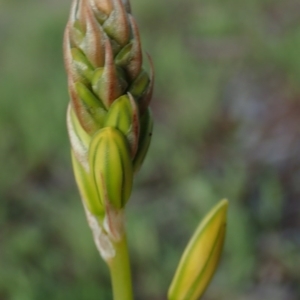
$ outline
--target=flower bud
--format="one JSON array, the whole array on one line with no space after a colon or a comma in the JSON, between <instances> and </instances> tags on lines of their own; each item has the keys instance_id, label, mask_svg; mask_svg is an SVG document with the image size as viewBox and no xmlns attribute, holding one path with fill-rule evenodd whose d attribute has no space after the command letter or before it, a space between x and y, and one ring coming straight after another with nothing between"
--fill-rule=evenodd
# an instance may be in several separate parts
<instances>
[{"instance_id":1,"label":"flower bud","mask_svg":"<svg viewBox=\"0 0 300 300\"><path fill-rule=\"evenodd\" d=\"M222 252L226 228L226 220L228 201L226 200L222 200L211 210L200 224L192 237L183 254L169 290L168 297L169 300L197 300L203 294L211 279L216 269Z\"/></svg>"},{"instance_id":2,"label":"flower bud","mask_svg":"<svg viewBox=\"0 0 300 300\"><path fill-rule=\"evenodd\" d=\"M130 94L128 95L124 95L115 100L111 106L107 114L104 124L105 127L113 127L121 131L128 140L131 152L131 157L133 158L137 152L139 136L139 119L138 108L133 98Z\"/></svg>"},{"instance_id":3,"label":"flower bud","mask_svg":"<svg viewBox=\"0 0 300 300\"><path fill-rule=\"evenodd\" d=\"M77 82L75 85L76 90L79 97L84 104L86 110L98 125L98 128L103 126L104 120L106 116L107 112L103 105L99 100L83 83Z\"/></svg>"},{"instance_id":4,"label":"flower bud","mask_svg":"<svg viewBox=\"0 0 300 300\"><path fill-rule=\"evenodd\" d=\"M81 195L82 200L88 209L93 215L97 216L104 217L105 213L105 210L95 185L94 179L82 166L77 159L72 150L72 160L75 177L77 185Z\"/></svg>"},{"instance_id":5,"label":"flower bud","mask_svg":"<svg viewBox=\"0 0 300 300\"><path fill-rule=\"evenodd\" d=\"M89 82L93 77L94 69L81 50L76 48L71 48L71 53L73 61L73 66L72 64L73 70L73 77L75 81Z\"/></svg>"},{"instance_id":6,"label":"flower bud","mask_svg":"<svg viewBox=\"0 0 300 300\"><path fill-rule=\"evenodd\" d=\"M126 69L127 73L131 80L133 80L137 77L141 70L143 58L142 57L142 53L140 37L137 25L133 17L129 14L129 19L132 30L132 36L130 42L120 50L115 59L115 63L120 66Z\"/></svg>"},{"instance_id":7,"label":"flower bud","mask_svg":"<svg viewBox=\"0 0 300 300\"><path fill-rule=\"evenodd\" d=\"M127 43L128 43L130 35L130 28L127 15L127 12L124 5L121 0L114 0L112 1L113 5L113 9L110 14L107 20L103 23L103 27L105 31L111 39L115 40L119 45L123 46ZM115 21L118 20L118 22Z\"/></svg>"},{"instance_id":8,"label":"flower bud","mask_svg":"<svg viewBox=\"0 0 300 300\"><path fill-rule=\"evenodd\" d=\"M96 71L92 80L93 85L93 89L96 94L102 101L105 107L109 108L113 101L117 98L121 96L122 92L121 85L118 76L117 69L114 63L113 56L112 48L110 42L106 39L105 48L105 63L103 68L100 73Z\"/></svg>"},{"instance_id":9,"label":"flower bud","mask_svg":"<svg viewBox=\"0 0 300 300\"><path fill-rule=\"evenodd\" d=\"M81 126L70 104L68 108L67 118L67 122L69 135L72 147L72 160L75 177L77 185L81 195L82 200L91 213L96 216L104 216L104 207L99 197L98 192L95 185L94 179L90 171L89 165L87 164L88 148L90 141L90 137Z\"/></svg>"},{"instance_id":10,"label":"flower bud","mask_svg":"<svg viewBox=\"0 0 300 300\"><path fill-rule=\"evenodd\" d=\"M92 139L89 149L89 163L90 169L94 177L95 184L97 188L100 198L104 206L107 201L116 209L120 209L124 207L130 196L132 188L133 178L133 172L132 165L128 143L124 135L117 129L110 127L105 127L97 132Z\"/></svg>"}]
</instances>

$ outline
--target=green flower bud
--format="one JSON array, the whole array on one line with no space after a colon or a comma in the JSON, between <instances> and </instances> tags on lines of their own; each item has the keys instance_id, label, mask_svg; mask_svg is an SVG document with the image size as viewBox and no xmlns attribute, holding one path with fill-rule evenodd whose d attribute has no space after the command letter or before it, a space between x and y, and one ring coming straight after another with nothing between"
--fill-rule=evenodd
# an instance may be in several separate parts
<instances>
[{"instance_id":1,"label":"green flower bud","mask_svg":"<svg viewBox=\"0 0 300 300\"><path fill-rule=\"evenodd\" d=\"M127 95L122 96L115 100L111 106L106 117L104 124L105 127L113 127L121 131L127 139L131 150L132 159L135 155L138 147L139 133L139 119L138 110L137 106L133 98L129 93L129 96Z\"/></svg>"},{"instance_id":2,"label":"green flower bud","mask_svg":"<svg viewBox=\"0 0 300 300\"><path fill-rule=\"evenodd\" d=\"M101 69L101 72L96 72L96 73L92 80L93 84L93 89L96 94L102 101L105 107L109 108L113 101L119 97L122 93L121 85L118 76L117 68L113 60L113 54L111 45L108 40L106 40L105 47L105 63L103 69Z\"/></svg>"},{"instance_id":3,"label":"green flower bud","mask_svg":"<svg viewBox=\"0 0 300 300\"><path fill-rule=\"evenodd\" d=\"M130 196L132 188L133 178L133 172L132 165L128 143L124 135L117 129L110 127L105 127L96 133L91 142L89 149L89 163L90 169L94 177L95 183L99 194L99 198L101 199L104 206L107 201L116 209L120 209L124 207Z\"/></svg>"},{"instance_id":4,"label":"green flower bud","mask_svg":"<svg viewBox=\"0 0 300 300\"><path fill-rule=\"evenodd\" d=\"M197 300L203 294L211 279L217 267L222 251L225 237L228 202L227 200L221 200L206 216L202 222L199 225L187 246L183 254L169 290L168 295L168 300Z\"/></svg>"},{"instance_id":5,"label":"green flower bud","mask_svg":"<svg viewBox=\"0 0 300 300\"><path fill-rule=\"evenodd\" d=\"M77 185L81 195L82 200L86 206L93 215L103 217L105 214L105 210L102 201L100 200L98 192L96 188L93 176L87 172L85 170L79 162L75 156L72 150L71 152L72 156L72 160L75 177Z\"/></svg>"},{"instance_id":6,"label":"green flower bud","mask_svg":"<svg viewBox=\"0 0 300 300\"><path fill-rule=\"evenodd\" d=\"M99 100L83 83L79 82L78 82L74 84L79 97L81 99L85 106L87 111L99 126L102 127L106 116L107 112L103 105Z\"/></svg>"},{"instance_id":7,"label":"green flower bud","mask_svg":"<svg viewBox=\"0 0 300 300\"><path fill-rule=\"evenodd\" d=\"M150 81L149 78L148 74L144 71L141 71L139 75L132 84L129 89L129 92L137 99L139 99L143 94L148 86Z\"/></svg>"},{"instance_id":8,"label":"green flower bud","mask_svg":"<svg viewBox=\"0 0 300 300\"><path fill-rule=\"evenodd\" d=\"M76 73L77 80L79 80L85 82L89 82L93 78L94 70L92 66L89 62L86 57L82 52L81 50L75 48L71 49L71 50L73 61L74 72Z\"/></svg>"},{"instance_id":9,"label":"green flower bud","mask_svg":"<svg viewBox=\"0 0 300 300\"><path fill-rule=\"evenodd\" d=\"M113 1L113 3L114 8L111 12L107 20L103 23L103 27L105 31L111 39L115 40L118 44L123 46L127 43L128 43L130 35L130 27L128 21L127 12L121 0ZM115 21L118 20L118 22Z\"/></svg>"}]
</instances>

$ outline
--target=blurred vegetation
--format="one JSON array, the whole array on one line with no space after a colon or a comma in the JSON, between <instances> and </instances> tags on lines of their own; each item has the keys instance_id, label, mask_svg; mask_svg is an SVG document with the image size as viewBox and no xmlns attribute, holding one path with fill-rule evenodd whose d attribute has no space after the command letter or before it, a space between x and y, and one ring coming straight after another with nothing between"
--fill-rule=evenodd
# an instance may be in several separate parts
<instances>
[{"instance_id":1,"label":"blurred vegetation","mask_svg":"<svg viewBox=\"0 0 300 300\"><path fill-rule=\"evenodd\" d=\"M300 2L296 0L268 0L152 1L130 0L139 25L145 49L152 55L156 70L156 88L152 106L156 120L152 145L146 161L136 181L136 186L127 211L130 246L137 299L164 299L175 268L186 243L202 216L222 197L230 198L229 226L226 245L221 266L205 296L204 300L256 300L260 299L295 300L300 298L300 85ZM98 255L93 244L73 178L69 154L69 147L65 124L65 114L68 98L62 55L62 36L71 1L0 0L0 158L1 162L0 181L0 300L52 300L69 299L78 300L111 299L111 291L107 268Z\"/></svg>"}]
</instances>

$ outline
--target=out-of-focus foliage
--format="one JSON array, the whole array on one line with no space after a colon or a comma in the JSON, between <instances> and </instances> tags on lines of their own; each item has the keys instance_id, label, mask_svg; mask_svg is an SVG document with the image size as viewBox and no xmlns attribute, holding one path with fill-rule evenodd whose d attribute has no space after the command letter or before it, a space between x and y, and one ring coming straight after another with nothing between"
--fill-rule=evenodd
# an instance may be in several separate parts
<instances>
[{"instance_id":1,"label":"out-of-focus foliage","mask_svg":"<svg viewBox=\"0 0 300 300\"><path fill-rule=\"evenodd\" d=\"M203 298L207 300L256 300L260 299L297 300L300 296L300 170L300 54L300 3L296 0L232 0L190 1L131 0L133 11L140 27L144 47L153 57L156 70L156 88L152 106L156 120L152 144L145 164L141 170L127 211L129 239L137 299L166 299L165 295L183 249L195 227L206 211L223 196L230 199L228 234L222 263L214 280ZM0 0L0 164L0 300L10 300L111 299L111 294L108 273L93 244L74 181L71 169L68 139L65 127L65 113L68 100L66 80L62 58L62 37L71 1Z\"/></svg>"}]
</instances>

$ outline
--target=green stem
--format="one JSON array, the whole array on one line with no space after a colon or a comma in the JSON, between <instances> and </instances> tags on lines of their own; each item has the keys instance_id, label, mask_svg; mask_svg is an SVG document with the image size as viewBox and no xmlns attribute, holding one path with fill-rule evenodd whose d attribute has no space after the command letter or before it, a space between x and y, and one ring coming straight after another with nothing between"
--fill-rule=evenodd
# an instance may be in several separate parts
<instances>
[{"instance_id":1,"label":"green stem","mask_svg":"<svg viewBox=\"0 0 300 300\"><path fill-rule=\"evenodd\" d=\"M117 243L113 243L116 251L116 255L108 261L108 265L110 270L112 284L113 294L113 300L133 300L132 284L131 279L131 274L129 257L127 243L126 237L125 233L121 241Z\"/></svg>"}]
</instances>

